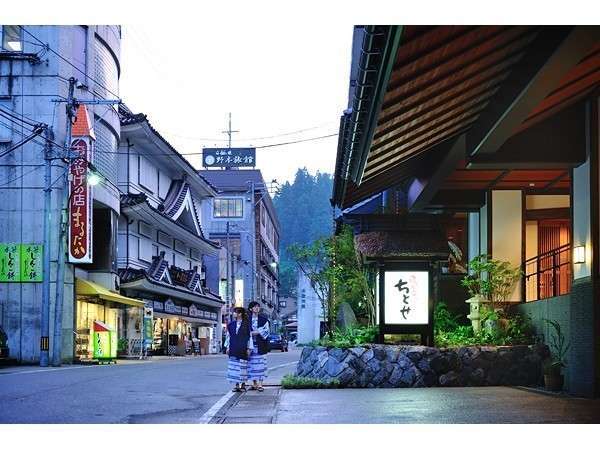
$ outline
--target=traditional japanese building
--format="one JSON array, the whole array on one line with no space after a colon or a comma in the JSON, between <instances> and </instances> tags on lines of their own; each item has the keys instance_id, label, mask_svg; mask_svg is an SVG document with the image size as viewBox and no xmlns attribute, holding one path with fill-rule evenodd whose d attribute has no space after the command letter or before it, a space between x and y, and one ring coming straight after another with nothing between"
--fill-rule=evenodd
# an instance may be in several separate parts
<instances>
[{"instance_id":1,"label":"traditional japanese building","mask_svg":"<svg viewBox=\"0 0 600 450\"><path fill-rule=\"evenodd\" d=\"M596 396L600 394L600 260L599 127L600 27L562 26L356 26L348 108L342 116L332 203L347 212L372 198L399 191L406 202L402 215L429 214L449 224L442 228L448 237L452 235L466 260L483 253L523 268L523 276L509 298L517 309L531 315L537 333L548 341L551 332L543 319L557 320L570 343L565 374L567 390L576 395Z\"/></svg>"},{"instance_id":2,"label":"traditional japanese building","mask_svg":"<svg viewBox=\"0 0 600 450\"><path fill-rule=\"evenodd\" d=\"M201 206L203 200L217 194L214 187L195 171L191 164L153 128L144 114L135 114L121 104L121 145L119 149L119 187L121 191L121 213L118 226L119 246L119 274L121 291L145 303L147 313L152 315L152 332L142 337L142 315L129 316L124 324L125 333L123 337L139 348L142 338L154 354L189 355L192 342L198 343L202 354L220 351L221 337L221 308L223 301L206 283L207 268L205 258L218 254L220 245L204 236Z\"/></svg>"}]
</instances>

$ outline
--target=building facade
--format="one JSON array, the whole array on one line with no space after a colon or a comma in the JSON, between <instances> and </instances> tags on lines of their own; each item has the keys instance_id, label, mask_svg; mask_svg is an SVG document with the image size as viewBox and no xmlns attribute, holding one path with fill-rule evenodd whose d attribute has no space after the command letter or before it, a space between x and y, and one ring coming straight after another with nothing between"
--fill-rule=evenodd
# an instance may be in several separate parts
<instances>
[{"instance_id":1,"label":"building facade","mask_svg":"<svg viewBox=\"0 0 600 450\"><path fill-rule=\"evenodd\" d=\"M300 271L298 271L297 292L298 297L297 316L297 342L300 344L307 344L312 341L320 339L321 335L322 324L325 320L323 313L323 308L322 303L314 289L308 277Z\"/></svg>"},{"instance_id":2,"label":"building facade","mask_svg":"<svg viewBox=\"0 0 600 450\"><path fill-rule=\"evenodd\" d=\"M218 194L213 198L207 198L203 204L203 213L209 238L220 243L223 247L221 254L210 263L219 270L213 271L219 276L209 277L209 285L219 289L229 306L236 305L247 307L250 301L255 300L260 303L264 314L277 321L279 283L278 276L280 227L272 201L259 170L203 170L198 172L216 188Z\"/></svg>"},{"instance_id":3,"label":"building facade","mask_svg":"<svg viewBox=\"0 0 600 450\"><path fill-rule=\"evenodd\" d=\"M51 353L60 348L59 360L70 361L76 356L77 331L79 322L78 290L83 289L95 308L94 319L109 320L124 305L118 293L116 245L116 226L119 213L119 193L117 187L117 150L120 132L120 124L116 109L109 105L87 105L78 109L77 121L73 126L73 137L88 139L91 150L91 161L104 182L92 188L89 200L94 227L91 233L93 261L84 263L65 263L63 279L56 279L63 271L58 269L58 244L62 203L67 195L60 180L67 169L62 157L67 134L67 116L65 108L70 78L76 79L73 97L82 100L117 100L119 91L121 29L116 26L1 26L0 73L0 217L0 239L3 263L12 261L11 251L17 248L38 249L37 262L22 252L21 257L36 266L46 253L51 256L49 270L40 269L35 279L17 282L6 279L4 269L0 286L0 325L6 333L11 357L21 362L31 363L40 360L40 345L48 346ZM41 343L43 278L50 282L50 297L49 343ZM50 206L46 212L50 217L50 245L43 249L45 169L45 161L51 161L51 172L46 174L46 184L51 186ZM57 286L65 289L62 307L56 308ZM47 126L47 131L28 141L37 124ZM77 136L77 129L82 129L87 136ZM14 145L22 141L26 143L11 150ZM61 326L55 330L55 321Z\"/></svg>"},{"instance_id":4,"label":"building facade","mask_svg":"<svg viewBox=\"0 0 600 450\"><path fill-rule=\"evenodd\" d=\"M508 296L509 308L530 315L538 338L552 344L553 329L546 320L558 322L570 346L566 356L565 387L572 394L591 397L600 395L600 311L599 150L599 100L598 96L600 27L570 26L547 27L517 26L368 26L355 28L349 108L342 115L332 203L345 211L375 195L390 190L401 191L406 199L406 212L451 217L454 221L452 235L469 259L484 254L521 268L524 274Z\"/></svg>"},{"instance_id":5,"label":"building facade","mask_svg":"<svg viewBox=\"0 0 600 450\"><path fill-rule=\"evenodd\" d=\"M151 350L153 354L176 355L217 353L221 348L221 307L223 302L216 291L206 284L207 267L205 259L218 255L219 245L206 237L203 230L202 202L217 194L214 189L152 126L144 114L134 114L122 104L121 109L121 143L119 150L118 184L121 191L121 212L118 225L119 256L118 261L121 291L134 298L144 301L146 316L151 315L152 331L142 336L143 320L139 313L128 319L125 338L132 341L133 346L142 345Z\"/></svg>"}]
</instances>

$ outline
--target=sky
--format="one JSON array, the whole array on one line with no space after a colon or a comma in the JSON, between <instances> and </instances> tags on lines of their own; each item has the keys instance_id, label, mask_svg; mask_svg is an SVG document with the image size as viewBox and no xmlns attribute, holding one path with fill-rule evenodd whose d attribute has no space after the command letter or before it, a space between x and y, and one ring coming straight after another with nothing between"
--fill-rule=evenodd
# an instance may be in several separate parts
<instances>
[{"instance_id":1,"label":"sky","mask_svg":"<svg viewBox=\"0 0 600 450\"><path fill-rule=\"evenodd\" d=\"M122 24L120 97L134 113L144 112L153 126L182 153L198 153L205 147L227 147L227 141L228 113L232 113L232 129L240 131L232 135L232 146L259 146L337 134L340 116L347 105L353 25L332 23L325 34L317 32L304 22L238 23L230 27L223 23L206 21L195 27L185 26L176 29L155 24ZM265 181L292 181L298 168L307 167L310 172L334 172L337 140L335 136L318 140L257 150L257 167L262 170ZM201 155L186 156L196 168L201 168Z\"/></svg>"}]
</instances>

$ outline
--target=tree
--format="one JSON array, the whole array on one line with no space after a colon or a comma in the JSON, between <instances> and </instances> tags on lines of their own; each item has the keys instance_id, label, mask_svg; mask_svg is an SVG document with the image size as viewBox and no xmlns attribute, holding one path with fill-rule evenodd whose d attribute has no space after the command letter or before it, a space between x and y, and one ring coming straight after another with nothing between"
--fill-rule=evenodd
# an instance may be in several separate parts
<instances>
[{"instance_id":1,"label":"tree","mask_svg":"<svg viewBox=\"0 0 600 450\"><path fill-rule=\"evenodd\" d=\"M275 196L273 201L281 227L280 246L280 291L282 295L296 295L297 273L298 267L288 249L292 245L307 245L321 238L330 236L332 232L332 209L329 201L332 190L332 178L330 174L317 172L313 177L305 167L297 170L293 184L286 181Z\"/></svg>"}]
</instances>

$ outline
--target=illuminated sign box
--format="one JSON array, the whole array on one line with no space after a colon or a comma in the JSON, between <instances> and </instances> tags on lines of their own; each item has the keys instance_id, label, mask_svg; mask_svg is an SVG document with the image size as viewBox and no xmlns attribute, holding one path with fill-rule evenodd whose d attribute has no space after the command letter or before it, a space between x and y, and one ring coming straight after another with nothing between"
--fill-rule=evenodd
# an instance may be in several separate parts
<instances>
[{"instance_id":1,"label":"illuminated sign box","mask_svg":"<svg viewBox=\"0 0 600 450\"><path fill-rule=\"evenodd\" d=\"M385 300L384 311L385 323L392 325L429 325L429 271L385 271Z\"/></svg>"}]
</instances>

